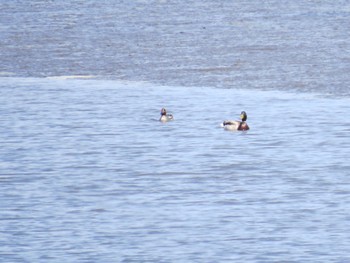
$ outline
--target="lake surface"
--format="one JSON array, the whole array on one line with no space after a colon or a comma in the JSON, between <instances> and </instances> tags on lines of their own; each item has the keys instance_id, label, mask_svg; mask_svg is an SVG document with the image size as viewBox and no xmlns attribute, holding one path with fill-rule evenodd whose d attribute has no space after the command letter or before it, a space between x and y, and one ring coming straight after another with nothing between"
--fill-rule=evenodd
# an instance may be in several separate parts
<instances>
[{"instance_id":1,"label":"lake surface","mask_svg":"<svg viewBox=\"0 0 350 263\"><path fill-rule=\"evenodd\" d=\"M349 262L350 224L350 148L349 35L350 1L300 1L293 3L286 1L186 1L91 1L1 1L0 6L0 201L0 262L158 262ZM250 130L246 132L230 132L222 129L219 124L226 119L238 119L242 110L247 111ZM174 115L174 122L162 123L158 122L162 106Z\"/></svg>"}]
</instances>

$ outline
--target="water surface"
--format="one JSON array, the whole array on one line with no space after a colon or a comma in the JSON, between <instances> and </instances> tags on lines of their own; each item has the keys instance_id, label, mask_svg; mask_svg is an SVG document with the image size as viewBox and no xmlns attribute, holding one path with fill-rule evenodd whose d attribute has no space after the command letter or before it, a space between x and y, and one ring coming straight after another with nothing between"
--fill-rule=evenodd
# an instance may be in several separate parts
<instances>
[{"instance_id":1,"label":"water surface","mask_svg":"<svg viewBox=\"0 0 350 263\"><path fill-rule=\"evenodd\" d=\"M224 262L321 261L346 262L349 258L346 250L349 240L349 194L348 165L350 123L334 116L345 116L349 111L349 99L325 98L314 95L259 91L159 86L148 83L88 80L4 78L1 85L1 199L1 254L5 262L57 262L63 259L73 262L97 261L114 262L189 262ZM224 119L237 117L243 108L248 112L249 132L226 132L218 125ZM158 122L160 108L165 105L174 113L175 121L165 124Z\"/></svg>"},{"instance_id":2,"label":"water surface","mask_svg":"<svg viewBox=\"0 0 350 263\"><path fill-rule=\"evenodd\" d=\"M350 185L349 178L349 73L349 33L350 1L345 1L187 1L171 0L94 1L18 1L0 2L0 262L165 262L348 262ZM249 132L226 132L219 126L224 119L237 119L242 109L248 113ZM173 122L162 124L158 120L161 107L165 107L176 117Z\"/></svg>"}]
</instances>

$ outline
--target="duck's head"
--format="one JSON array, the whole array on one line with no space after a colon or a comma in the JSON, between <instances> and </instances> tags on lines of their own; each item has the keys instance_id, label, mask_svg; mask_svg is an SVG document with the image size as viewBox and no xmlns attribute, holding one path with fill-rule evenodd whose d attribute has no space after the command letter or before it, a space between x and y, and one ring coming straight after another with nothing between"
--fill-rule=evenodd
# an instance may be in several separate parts
<instances>
[{"instance_id":1,"label":"duck's head","mask_svg":"<svg viewBox=\"0 0 350 263\"><path fill-rule=\"evenodd\" d=\"M163 108L161 110L161 114L160 112L161 116L167 115L166 114L166 110L167 109Z\"/></svg>"},{"instance_id":2,"label":"duck's head","mask_svg":"<svg viewBox=\"0 0 350 263\"><path fill-rule=\"evenodd\" d=\"M242 121L246 121L247 119L247 115L245 111L242 111L240 117Z\"/></svg>"}]
</instances>

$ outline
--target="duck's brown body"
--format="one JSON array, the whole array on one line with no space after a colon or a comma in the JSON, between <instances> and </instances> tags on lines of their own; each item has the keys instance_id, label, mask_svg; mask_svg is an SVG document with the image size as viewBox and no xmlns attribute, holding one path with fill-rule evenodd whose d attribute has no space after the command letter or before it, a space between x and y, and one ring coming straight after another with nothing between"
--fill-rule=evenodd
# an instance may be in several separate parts
<instances>
[{"instance_id":1,"label":"duck's brown body","mask_svg":"<svg viewBox=\"0 0 350 263\"><path fill-rule=\"evenodd\" d=\"M240 116L241 120L242 121L228 120L227 120L222 123L223 127L227 130L238 131L245 131L250 129L247 123L246 122L247 118L247 114L243 111L242 111Z\"/></svg>"},{"instance_id":2,"label":"duck's brown body","mask_svg":"<svg viewBox=\"0 0 350 263\"><path fill-rule=\"evenodd\" d=\"M226 130L235 130L244 131L249 130L249 127L247 123L246 122L238 121L237 121L228 120L223 122L223 125Z\"/></svg>"}]
</instances>

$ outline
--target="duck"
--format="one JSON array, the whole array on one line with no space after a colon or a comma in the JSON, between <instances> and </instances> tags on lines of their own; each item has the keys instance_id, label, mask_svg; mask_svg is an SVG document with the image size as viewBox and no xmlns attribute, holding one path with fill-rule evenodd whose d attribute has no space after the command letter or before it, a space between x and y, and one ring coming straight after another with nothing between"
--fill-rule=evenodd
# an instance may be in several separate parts
<instances>
[{"instance_id":1,"label":"duck","mask_svg":"<svg viewBox=\"0 0 350 263\"><path fill-rule=\"evenodd\" d=\"M246 124L247 116L247 115L245 111L242 111L240 115L240 117L241 121L227 120L225 120L222 124L222 126L226 129L224 130L239 131L245 131L250 129L247 123Z\"/></svg>"},{"instance_id":2,"label":"duck","mask_svg":"<svg viewBox=\"0 0 350 263\"><path fill-rule=\"evenodd\" d=\"M161 116L159 120L159 121L164 122L172 121L174 119L172 114L167 114L167 112L165 108L162 108L161 111Z\"/></svg>"}]
</instances>

